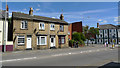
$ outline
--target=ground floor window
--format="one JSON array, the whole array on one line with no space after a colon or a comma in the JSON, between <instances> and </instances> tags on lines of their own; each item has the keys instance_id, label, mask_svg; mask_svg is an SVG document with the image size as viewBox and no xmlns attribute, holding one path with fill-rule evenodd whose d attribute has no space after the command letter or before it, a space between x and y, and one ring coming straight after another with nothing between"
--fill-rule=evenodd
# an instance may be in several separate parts
<instances>
[{"instance_id":1,"label":"ground floor window","mask_svg":"<svg viewBox=\"0 0 120 68\"><path fill-rule=\"evenodd\" d=\"M18 45L22 45L25 44L25 37L23 36L18 36Z\"/></svg>"},{"instance_id":2,"label":"ground floor window","mask_svg":"<svg viewBox=\"0 0 120 68\"><path fill-rule=\"evenodd\" d=\"M47 45L47 37L45 36L37 36L37 45Z\"/></svg>"},{"instance_id":3,"label":"ground floor window","mask_svg":"<svg viewBox=\"0 0 120 68\"><path fill-rule=\"evenodd\" d=\"M59 36L59 44L65 44L65 36Z\"/></svg>"}]
</instances>

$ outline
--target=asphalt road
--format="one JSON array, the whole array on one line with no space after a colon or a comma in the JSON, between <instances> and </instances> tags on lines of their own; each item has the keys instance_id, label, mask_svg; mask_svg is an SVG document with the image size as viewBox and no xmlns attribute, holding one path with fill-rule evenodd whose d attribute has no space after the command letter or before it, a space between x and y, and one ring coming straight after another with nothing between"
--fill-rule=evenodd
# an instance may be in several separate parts
<instances>
[{"instance_id":1,"label":"asphalt road","mask_svg":"<svg viewBox=\"0 0 120 68\"><path fill-rule=\"evenodd\" d=\"M102 47L104 46L94 46L96 47L91 47L75 48L59 49L45 50L29 51L11 52L13 53L4 53L2 57L3 60L1 61L3 66L101 66L106 64L112 62L118 63L118 48L113 49Z\"/></svg>"}]
</instances>

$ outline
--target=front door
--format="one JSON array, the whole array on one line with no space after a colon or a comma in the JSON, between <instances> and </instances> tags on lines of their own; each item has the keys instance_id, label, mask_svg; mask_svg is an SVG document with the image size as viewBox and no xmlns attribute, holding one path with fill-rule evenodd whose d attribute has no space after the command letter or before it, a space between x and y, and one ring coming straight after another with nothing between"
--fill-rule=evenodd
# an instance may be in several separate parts
<instances>
[{"instance_id":1,"label":"front door","mask_svg":"<svg viewBox=\"0 0 120 68\"><path fill-rule=\"evenodd\" d=\"M50 47L55 47L55 37L53 36L51 36L50 41Z\"/></svg>"},{"instance_id":2,"label":"front door","mask_svg":"<svg viewBox=\"0 0 120 68\"><path fill-rule=\"evenodd\" d=\"M31 49L31 36L27 36L27 49Z\"/></svg>"}]
</instances>

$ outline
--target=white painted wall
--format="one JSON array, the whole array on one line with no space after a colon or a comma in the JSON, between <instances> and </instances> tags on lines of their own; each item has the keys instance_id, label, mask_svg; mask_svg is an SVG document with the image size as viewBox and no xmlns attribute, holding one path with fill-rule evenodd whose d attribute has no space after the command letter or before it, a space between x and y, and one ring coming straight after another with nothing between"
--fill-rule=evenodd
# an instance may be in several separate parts
<instances>
[{"instance_id":1,"label":"white painted wall","mask_svg":"<svg viewBox=\"0 0 120 68\"><path fill-rule=\"evenodd\" d=\"M0 45L3 45L2 41L3 39L3 23L5 23L5 21L1 20L0 21ZM8 34L8 21L6 21L6 42L7 44Z\"/></svg>"},{"instance_id":2,"label":"white painted wall","mask_svg":"<svg viewBox=\"0 0 120 68\"><path fill-rule=\"evenodd\" d=\"M120 29L118 29L118 37L120 37Z\"/></svg>"},{"instance_id":3,"label":"white painted wall","mask_svg":"<svg viewBox=\"0 0 120 68\"><path fill-rule=\"evenodd\" d=\"M0 45L2 45L2 41L3 29L3 22L4 21L0 20Z\"/></svg>"}]
</instances>

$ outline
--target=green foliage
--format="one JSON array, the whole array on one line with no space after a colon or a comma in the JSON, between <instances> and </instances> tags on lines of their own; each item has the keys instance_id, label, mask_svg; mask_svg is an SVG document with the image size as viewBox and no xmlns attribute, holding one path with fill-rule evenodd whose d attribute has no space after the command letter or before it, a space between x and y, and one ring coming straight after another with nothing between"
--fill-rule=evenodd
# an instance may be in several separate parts
<instances>
[{"instance_id":1,"label":"green foliage","mask_svg":"<svg viewBox=\"0 0 120 68\"><path fill-rule=\"evenodd\" d=\"M83 32L84 32L84 34L87 39L90 39L90 37L92 37L92 35L96 36L95 35L99 35L99 28L94 28L94 27L91 27L89 28L89 26L85 26L85 27L83 27ZM88 34L90 34L89 36ZM91 35L92 34L92 35Z\"/></svg>"},{"instance_id":2,"label":"green foliage","mask_svg":"<svg viewBox=\"0 0 120 68\"><path fill-rule=\"evenodd\" d=\"M87 25L83 27L83 31L85 35L88 31L89 29L89 26Z\"/></svg>"},{"instance_id":3,"label":"green foliage","mask_svg":"<svg viewBox=\"0 0 120 68\"><path fill-rule=\"evenodd\" d=\"M80 33L81 40L86 41L85 35L82 33Z\"/></svg>"},{"instance_id":4,"label":"green foliage","mask_svg":"<svg viewBox=\"0 0 120 68\"><path fill-rule=\"evenodd\" d=\"M72 39L75 41L80 41L81 37L80 38L80 33L76 32L75 31L72 35Z\"/></svg>"},{"instance_id":5,"label":"green foliage","mask_svg":"<svg viewBox=\"0 0 120 68\"><path fill-rule=\"evenodd\" d=\"M74 32L72 35L72 40L73 38L74 42L77 42L78 40L78 44L84 44L84 42L86 39L83 33ZM70 40L70 42L71 42L71 41Z\"/></svg>"},{"instance_id":6,"label":"green foliage","mask_svg":"<svg viewBox=\"0 0 120 68\"><path fill-rule=\"evenodd\" d=\"M74 42L74 40L70 40L70 43L73 44Z\"/></svg>"},{"instance_id":7,"label":"green foliage","mask_svg":"<svg viewBox=\"0 0 120 68\"><path fill-rule=\"evenodd\" d=\"M82 40L80 40L79 44L81 44L85 45L84 41Z\"/></svg>"}]
</instances>

